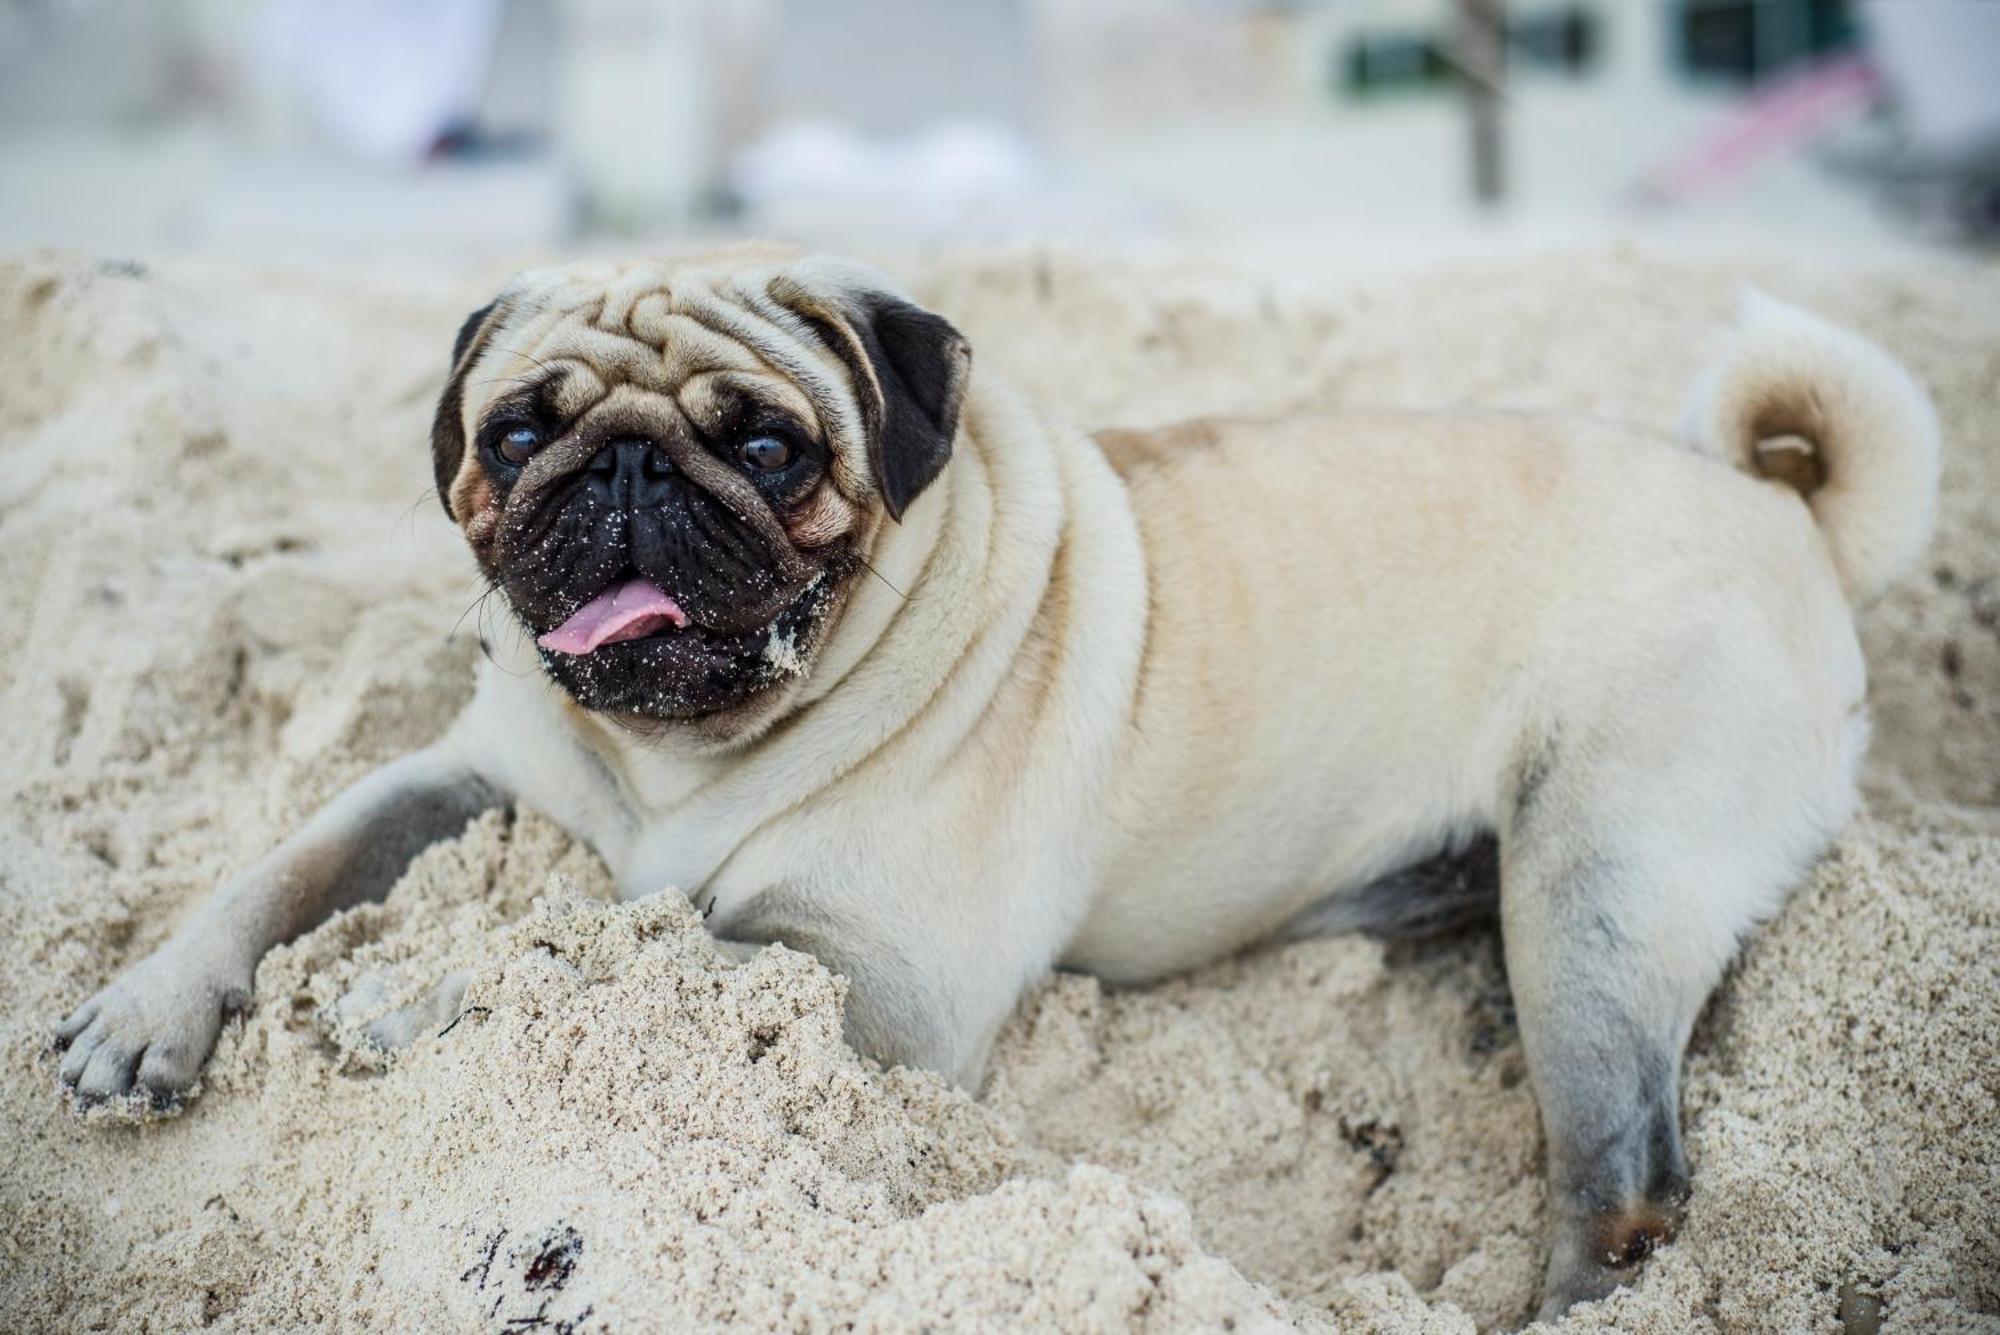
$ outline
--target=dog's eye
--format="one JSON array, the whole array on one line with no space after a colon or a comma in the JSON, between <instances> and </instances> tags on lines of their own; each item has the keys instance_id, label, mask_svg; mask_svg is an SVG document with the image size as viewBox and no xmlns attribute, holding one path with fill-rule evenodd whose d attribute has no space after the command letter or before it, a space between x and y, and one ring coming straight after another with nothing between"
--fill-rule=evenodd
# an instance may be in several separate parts
<instances>
[{"instance_id":1,"label":"dog's eye","mask_svg":"<svg viewBox=\"0 0 2000 1335\"><path fill-rule=\"evenodd\" d=\"M761 471L775 471L786 467L793 458L793 447L783 438L771 435L759 435L746 440L740 448L739 455L743 463L749 467Z\"/></svg>"},{"instance_id":2,"label":"dog's eye","mask_svg":"<svg viewBox=\"0 0 2000 1335\"><path fill-rule=\"evenodd\" d=\"M530 426L517 426L510 429L499 438L495 447L498 454L507 462L516 466L524 465L543 442L540 432Z\"/></svg>"}]
</instances>

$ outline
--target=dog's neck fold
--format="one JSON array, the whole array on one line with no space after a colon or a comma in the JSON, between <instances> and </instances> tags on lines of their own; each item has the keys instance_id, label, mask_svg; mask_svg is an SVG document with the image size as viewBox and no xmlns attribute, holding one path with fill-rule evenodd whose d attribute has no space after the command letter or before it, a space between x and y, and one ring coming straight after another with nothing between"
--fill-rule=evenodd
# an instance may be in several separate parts
<instances>
[{"instance_id":1,"label":"dog's neck fold","mask_svg":"<svg viewBox=\"0 0 2000 1335\"><path fill-rule=\"evenodd\" d=\"M1066 512L1060 466L1047 430L1011 392L988 383L969 394L956 456L937 484L877 540L870 558L881 578L864 571L793 711L762 740L724 756L690 760L627 740L616 759L642 811L646 846L631 860L653 884L622 887L643 894L673 883L702 903L702 889L735 848L759 826L836 782L894 740L899 764L915 774L946 761L1003 685L1040 612L1064 534Z\"/></svg>"}]
</instances>

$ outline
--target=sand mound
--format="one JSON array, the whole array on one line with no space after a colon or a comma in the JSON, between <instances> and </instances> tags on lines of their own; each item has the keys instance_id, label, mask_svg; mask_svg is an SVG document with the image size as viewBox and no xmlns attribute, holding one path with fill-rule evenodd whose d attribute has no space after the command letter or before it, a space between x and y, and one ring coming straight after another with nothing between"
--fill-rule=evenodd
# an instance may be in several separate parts
<instances>
[{"instance_id":1,"label":"sand mound","mask_svg":"<svg viewBox=\"0 0 2000 1335\"><path fill-rule=\"evenodd\" d=\"M595 859L534 813L485 820L423 857L386 903L347 914L266 961L253 1014L227 1035L188 1115L144 1126L72 1119L57 1100L47 1030L65 1009L160 941L193 902L358 773L432 737L467 692L481 616L468 559L426 495L425 428L451 331L481 288L183 263L163 271L44 256L0 267L0 749L0 940L0 1115L15 1141L0 1167L0 1327L12 1329L833 1327L1262 1328L1467 1331L1525 1317L1539 1266L1539 1138L1494 939L1477 933L1415 948L1326 939L1258 953L1143 992L1063 976L1031 996L1003 1036L990 1086L976 1101L926 1075L872 1069L840 1043L840 981L782 948L729 966L677 895L615 906ZM1913 266L1838 273L1597 253L1435 274L1401 287L1276 294L1239 275L1011 253L904 267L997 368L1083 424L1146 424L1200 411L1475 404L1588 411L1663 428L1746 278L1883 340L1936 392L1949 437L1943 530L1930 558L1867 621L1878 725L1866 813L1737 967L1695 1035L1683 1104L1696 1191L1688 1226L1638 1286L1566 1324L1629 1330L2000 1330L2000 271ZM333 1004L363 979L384 1010L453 968L472 971L464 1012L391 1061L356 1040L367 1011Z\"/></svg>"}]
</instances>

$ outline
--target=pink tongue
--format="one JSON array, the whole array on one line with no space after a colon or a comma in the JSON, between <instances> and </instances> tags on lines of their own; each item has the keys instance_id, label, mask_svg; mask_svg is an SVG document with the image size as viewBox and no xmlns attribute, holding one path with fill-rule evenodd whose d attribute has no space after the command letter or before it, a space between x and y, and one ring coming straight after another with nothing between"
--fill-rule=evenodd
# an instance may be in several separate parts
<instances>
[{"instance_id":1,"label":"pink tongue","mask_svg":"<svg viewBox=\"0 0 2000 1335\"><path fill-rule=\"evenodd\" d=\"M536 642L542 647L568 655L585 655L600 646L646 636L669 624L681 628L689 619L677 603L649 580L637 577L612 586L583 606L558 627L540 636Z\"/></svg>"}]
</instances>

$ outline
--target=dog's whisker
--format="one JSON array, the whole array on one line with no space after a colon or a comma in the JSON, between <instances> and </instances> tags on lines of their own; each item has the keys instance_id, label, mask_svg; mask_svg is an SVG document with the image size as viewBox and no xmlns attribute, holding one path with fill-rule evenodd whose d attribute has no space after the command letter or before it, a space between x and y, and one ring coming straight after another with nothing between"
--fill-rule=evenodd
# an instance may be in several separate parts
<instances>
[{"instance_id":1,"label":"dog's whisker","mask_svg":"<svg viewBox=\"0 0 2000 1335\"><path fill-rule=\"evenodd\" d=\"M399 515L392 527L392 533L397 526L412 522L417 511L426 501L436 499L442 504L442 497L434 484L423 489L418 495Z\"/></svg>"},{"instance_id":2,"label":"dog's whisker","mask_svg":"<svg viewBox=\"0 0 2000 1335\"><path fill-rule=\"evenodd\" d=\"M868 572L905 602L909 601L909 595L898 587L878 570L864 557L857 556L857 560Z\"/></svg>"},{"instance_id":3,"label":"dog's whisker","mask_svg":"<svg viewBox=\"0 0 2000 1335\"><path fill-rule=\"evenodd\" d=\"M517 348L502 348L498 350L507 355L516 356L533 363L539 368L550 375L554 375L558 373L556 369L533 354Z\"/></svg>"},{"instance_id":4,"label":"dog's whisker","mask_svg":"<svg viewBox=\"0 0 2000 1335\"><path fill-rule=\"evenodd\" d=\"M483 608L488 599L499 590L499 584L486 577L481 578L486 587L460 614L445 638L449 640L455 638L465 619ZM475 621L475 628L483 633L483 622Z\"/></svg>"}]
</instances>

